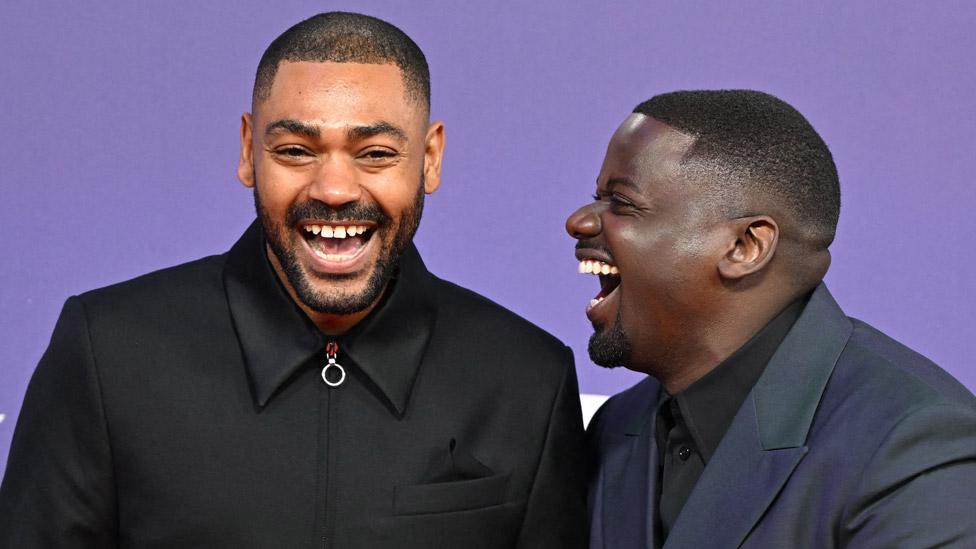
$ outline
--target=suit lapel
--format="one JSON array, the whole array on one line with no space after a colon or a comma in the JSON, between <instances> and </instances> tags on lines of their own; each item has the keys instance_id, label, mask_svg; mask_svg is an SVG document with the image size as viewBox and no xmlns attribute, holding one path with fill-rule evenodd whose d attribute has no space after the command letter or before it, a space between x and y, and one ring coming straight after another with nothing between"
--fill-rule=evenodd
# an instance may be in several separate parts
<instances>
[{"instance_id":1,"label":"suit lapel","mask_svg":"<svg viewBox=\"0 0 976 549\"><path fill-rule=\"evenodd\" d=\"M807 306L771 360L757 383L746 399L694 489L668 537L666 547L738 547L757 523L807 452L805 443L818 403L835 364L851 334L852 326L822 283L814 292Z\"/></svg>"},{"instance_id":2,"label":"suit lapel","mask_svg":"<svg viewBox=\"0 0 976 549\"><path fill-rule=\"evenodd\" d=\"M653 515L647 512L652 509L653 496L656 492L656 478L657 454L653 440L653 412L652 408L650 425L640 433L623 435L627 438L615 447L613 454L605 456L605 485L603 503L603 521L606 546L611 548L622 547L649 547L648 540L653 539Z\"/></svg>"},{"instance_id":3,"label":"suit lapel","mask_svg":"<svg viewBox=\"0 0 976 549\"><path fill-rule=\"evenodd\" d=\"M713 457L706 467L668 537L666 547L737 547L756 523L807 451L805 447L788 448L766 451L761 448L756 423L756 412L753 400L747 399Z\"/></svg>"},{"instance_id":4,"label":"suit lapel","mask_svg":"<svg viewBox=\"0 0 976 549\"><path fill-rule=\"evenodd\" d=\"M657 453L654 439L656 404L660 387L655 381L648 379L634 397L635 406L631 408L636 412L621 432L609 433L614 443L607 445L601 461L602 493L598 494L601 531L598 536L604 543L595 547L618 548L650 548L654 533L654 495L657 491Z\"/></svg>"}]
</instances>

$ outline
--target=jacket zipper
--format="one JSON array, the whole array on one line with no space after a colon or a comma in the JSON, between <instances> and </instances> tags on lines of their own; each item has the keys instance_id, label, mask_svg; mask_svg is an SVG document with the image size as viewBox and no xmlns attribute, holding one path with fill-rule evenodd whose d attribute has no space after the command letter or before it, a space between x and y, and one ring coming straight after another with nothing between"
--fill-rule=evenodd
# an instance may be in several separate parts
<instances>
[{"instance_id":1,"label":"jacket zipper","mask_svg":"<svg viewBox=\"0 0 976 549\"><path fill-rule=\"evenodd\" d=\"M333 399L339 395L333 391L344 383L346 376L345 370L337 361L340 350L337 342L331 340L326 346L326 354L327 364L322 368L321 375L323 382L327 385L325 397L325 417L319 419L323 422L325 450L325 467L323 483L324 507L324 518L322 522L321 539L321 549L328 549L333 530L334 524L333 487L331 481L331 472L334 468L335 456L331 439L331 420L334 408Z\"/></svg>"},{"instance_id":2,"label":"jacket zipper","mask_svg":"<svg viewBox=\"0 0 976 549\"><path fill-rule=\"evenodd\" d=\"M333 447L331 439L331 423L333 394L331 388L327 390L326 401L325 435L326 443L326 458L324 480L324 491L325 495L324 508L324 527L322 535L322 549L327 549L329 545L328 541L332 533L333 515L334 510L332 507L332 493L333 487L331 481L331 473L334 463L334 456Z\"/></svg>"}]
</instances>

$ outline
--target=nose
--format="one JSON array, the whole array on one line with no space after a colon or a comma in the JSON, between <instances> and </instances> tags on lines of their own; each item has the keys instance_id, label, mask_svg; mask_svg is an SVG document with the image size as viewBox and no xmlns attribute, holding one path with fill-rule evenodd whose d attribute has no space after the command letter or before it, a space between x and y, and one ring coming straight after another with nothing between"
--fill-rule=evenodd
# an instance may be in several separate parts
<instances>
[{"instance_id":1,"label":"nose","mask_svg":"<svg viewBox=\"0 0 976 549\"><path fill-rule=\"evenodd\" d=\"M578 209L569 216L566 222L566 231L574 238L580 240L591 238L599 234L602 229L601 221L595 206L595 204L588 204Z\"/></svg>"},{"instance_id":2,"label":"nose","mask_svg":"<svg viewBox=\"0 0 976 549\"><path fill-rule=\"evenodd\" d=\"M338 208L346 204L360 201L363 192L355 171L352 167L348 166L339 158L331 158L321 164L309 186L308 193L310 198L324 203L334 208Z\"/></svg>"}]
</instances>

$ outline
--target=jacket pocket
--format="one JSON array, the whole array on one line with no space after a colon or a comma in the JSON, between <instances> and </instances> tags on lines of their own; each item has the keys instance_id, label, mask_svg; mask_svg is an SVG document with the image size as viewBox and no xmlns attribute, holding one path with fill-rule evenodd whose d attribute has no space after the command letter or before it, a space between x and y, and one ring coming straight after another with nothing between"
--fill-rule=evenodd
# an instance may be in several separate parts
<instances>
[{"instance_id":1,"label":"jacket pocket","mask_svg":"<svg viewBox=\"0 0 976 549\"><path fill-rule=\"evenodd\" d=\"M465 480L424 484L396 486L394 490L394 515L410 515L469 510L488 507L504 503L510 474L500 474L487 477Z\"/></svg>"}]
</instances>

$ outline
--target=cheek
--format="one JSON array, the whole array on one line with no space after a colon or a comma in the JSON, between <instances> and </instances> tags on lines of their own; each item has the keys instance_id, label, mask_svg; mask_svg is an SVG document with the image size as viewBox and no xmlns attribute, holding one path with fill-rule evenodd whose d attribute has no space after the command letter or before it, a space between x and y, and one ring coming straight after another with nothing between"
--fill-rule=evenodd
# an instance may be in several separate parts
<instances>
[{"instance_id":1,"label":"cheek","mask_svg":"<svg viewBox=\"0 0 976 549\"><path fill-rule=\"evenodd\" d=\"M392 218L397 219L401 217L404 212L412 207L421 184L421 175L417 174L408 176L402 175L386 178L372 179L363 183L363 190L368 194L381 210Z\"/></svg>"},{"instance_id":2,"label":"cheek","mask_svg":"<svg viewBox=\"0 0 976 549\"><path fill-rule=\"evenodd\" d=\"M264 203L268 206L272 204L287 204L296 200L307 183L309 176L293 169L288 169L270 160L255 163L255 182Z\"/></svg>"},{"instance_id":3,"label":"cheek","mask_svg":"<svg viewBox=\"0 0 976 549\"><path fill-rule=\"evenodd\" d=\"M622 282L625 298L621 308L631 308L634 315L642 308L649 307L664 311L680 309L694 303L701 291L709 286L715 273L714 267L709 261L708 248L701 239L686 239L673 235L664 235L653 240L644 240L629 247L625 257L615 255L624 277Z\"/></svg>"},{"instance_id":4,"label":"cheek","mask_svg":"<svg viewBox=\"0 0 976 549\"><path fill-rule=\"evenodd\" d=\"M256 187L262 208L277 220L282 221L289 206L294 203L295 199L294 193L290 192L286 186L280 185L266 180L258 179Z\"/></svg>"}]
</instances>

